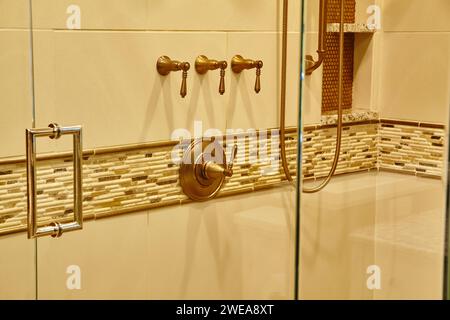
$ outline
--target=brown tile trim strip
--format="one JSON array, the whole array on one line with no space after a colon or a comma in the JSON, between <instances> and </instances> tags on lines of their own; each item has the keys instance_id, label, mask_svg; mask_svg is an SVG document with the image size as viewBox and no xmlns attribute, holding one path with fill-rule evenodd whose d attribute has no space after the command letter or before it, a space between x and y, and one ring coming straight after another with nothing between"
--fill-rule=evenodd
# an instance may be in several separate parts
<instances>
[{"instance_id":1,"label":"brown tile trim strip","mask_svg":"<svg viewBox=\"0 0 450 320\"><path fill-rule=\"evenodd\" d=\"M157 142L151 142L135 144L124 145L108 147L104 147L93 149L87 149L83 151L83 157L87 158L94 155L108 154L120 152L125 152L143 149L148 148L154 148L175 146L181 142L177 141L159 141ZM58 153L50 153L42 154L37 156L37 160L54 160L59 159L72 158L72 152L60 152ZM5 158L0 159L0 165L6 165L17 164L26 162L26 156L18 156Z\"/></svg>"},{"instance_id":2,"label":"brown tile trim strip","mask_svg":"<svg viewBox=\"0 0 450 320\"><path fill-rule=\"evenodd\" d=\"M382 118L378 120L367 120L359 121L344 123L343 126L346 127L361 125L374 124L380 123L381 124L388 124L408 126L417 127L428 128L441 129L445 129L445 125L443 124L423 122L392 119ZM338 124L329 124L323 125L319 124L315 125L305 125L303 129L305 131L310 131L319 129L336 128Z\"/></svg>"},{"instance_id":3,"label":"brown tile trim strip","mask_svg":"<svg viewBox=\"0 0 450 320\"><path fill-rule=\"evenodd\" d=\"M388 168L381 167L377 169L382 172L387 172L401 174L415 176L422 178L433 179L437 180L441 180L444 179L440 176L413 171L401 170L392 169Z\"/></svg>"},{"instance_id":4,"label":"brown tile trim strip","mask_svg":"<svg viewBox=\"0 0 450 320\"><path fill-rule=\"evenodd\" d=\"M378 171L383 172L395 173L400 174L409 175L413 176L417 174L416 173L415 171L401 170L388 168L382 167L380 167L379 166Z\"/></svg>"},{"instance_id":5,"label":"brown tile trim strip","mask_svg":"<svg viewBox=\"0 0 450 320\"><path fill-rule=\"evenodd\" d=\"M380 121L381 124L387 124L400 125L417 127L428 128L441 129L445 129L445 125L444 124L432 123L415 121L399 120L395 119L391 119L381 118Z\"/></svg>"},{"instance_id":6,"label":"brown tile trim strip","mask_svg":"<svg viewBox=\"0 0 450 320\"><path fill-rule=\"evenodd\" d=\"M348 175L362 173L375 171L378 169L376 168L365 168L363 169L355 169L354 171L348 172L338 172L333 175L335 176L346 176ZM303 182L307 182L320 181L324 179L325 177L326 176L321 176L317 178L315 177L306 177L302 179ZM398 169L396 172L397 173L399 173Z\"/></svg>"},{"instance_id":7,"label":"brown tile trim strip","mask_svg":"<svg viewBox=\"0 0 450 320\"><path fill-rule=\"evenodd\" d=\"M149 148L172 147L184 142L182 141L164 140L166 141L147 142L141 143L98 148L92 149L87 149L83 151L83 156L85 159L94 155L98 155L132 151ZM50 153L42 154L37 156L38 161L65 159L72 158L72 152L61 152L57 153ZM9 165L22 163L26 162L26 156L15 156L13 157L0 158L0 165ZM248 135L246 131L232 135L224 135L224 138L229 137L238 137ZM297 131L297 127L290 127L285 129L287 134L294 133ZM269 133L273 130L280 130L277 128L264 130ZM256 130L257 134L263 130Z\"/></svg>"},{"instance_id":8,"label":"brown tile trim strip","mask_svg":"<svg viewBox=\"0 0 450 320\"><path fill-rule=\"evenodd\" d=\"M304 131L310 131L314 130L332 128L336 128L338 124L329 124L321 125L323 124L319 124L315 125L305 125L303 128ZM342 127L358 126L359 125L378 124L380 120L361 120L363 121L345 122Z\"/></svg>"}]
</instances>

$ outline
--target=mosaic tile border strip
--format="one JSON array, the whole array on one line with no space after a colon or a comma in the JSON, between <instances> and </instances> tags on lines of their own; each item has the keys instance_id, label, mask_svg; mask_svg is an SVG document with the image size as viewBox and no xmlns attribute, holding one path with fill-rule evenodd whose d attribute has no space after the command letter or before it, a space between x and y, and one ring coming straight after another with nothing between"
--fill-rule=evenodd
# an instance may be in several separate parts
<instances>
[{"instance_id":1,"label":"mosaic tile border strip","mask_svg":"<svg viewBox=\"0 0 450 320\"><path fill-rule=\"evenodd\" d=\"M167 141L84 151L83 207L85 220L96 219L171 205L178 205L191 202L183 193L179 184L178 172L179 166L173 163L170 156L178 142ZM445 129L443 125L384 119L374 119L378 114L368 112L348 116L344 130L340 161L336 174L346 174L354 172L373 170L389 170L401 173L414 174L424 177L441 178L443 169ZM41 155L38 167L38 213L41 224L55 220L66 221L72 217L72 176L71 153ZM24 157L0 159L0 235L25 231L26 217L26 170ZM254 142L244 134L236 138L245 144L245 152L238 155L234 177L227 179L218 197L225 197L280 186L285 179L277 152L265 161L249 162L251 154L249 144ZM303 165L302 172L304 179L319 179L327 174L334 154L336 129L332 114L322 118L323 124L304 126ZM287 154L291 173L295 176L297 165L297 134L295 128L289 128L286 137ZM260 153L263 147L270 153L272 146L278 150L278 145L269 144L269 135L258 139L256 153Z\"/></svg>"},{"instance_id":2,"label":"mosaic tile border strip","mask_svg":"<svg viewBox=\"0 0 450 320\"><path fill-rule=\"evenodd\" d=\"M173 156L180 157L190 141L179 144L172 142L144 145L140 149L136 146L97 150L89 150L84 153L83 172L83 215L85 220L96 219L117 214L191 202L183 193L179 181L179 165L173 161ZM278 135L278 130L257 132L258 136L241 134L233 138L241 146L235 161L233 177L227 179L219 195L223 197L272 187L280 184L284 178L279 158L279 142L273 134ZM64 221L72 216L73 195L71 154L64 153L52 158L52 155L41 156L37 169L37 206L39 221L43 225L55 220ZM26 224L26 208L27 204L26 169L24 158L6 159L0 167L0 234L23 231ZM295 175L297 153L297 133L295 128L288 130L286 137L287 155ZM264 155L252 162L253 153ZM271 152L273 148L277 151Z\"/></svg>"},{"instance_id":3,"label":"mosaic tile border strip","mask_svg":"<svg viewBox=\"0 0 450 320\"><path fill-rule=\"evenodd\" d=\"M379 153L378 162L378 167L381 169L427 177L442 178L444 170L444 150L445 130L443 126L434 124L402 121L383 119L380 122L380 140L378 144Z\"/></svg>"},{"instance_id":4,"label":"mosaic tile border strip","mask_svg":"<svg viewBox=\"0 0 450 320\"><path fill-rule=\"evenodd\" d=\"M347 125L343 127L342 142L339 163L335 173L338 174L369 170L377 168L377 161L378 151L377 147L378 137L378 122L372 121L367 121L356 124ZM336 145L336 125L325 125L327 126L309 127L305 127L303 136L302 167L302 172L304 179L317 179L327 175L331 167L333 161Z\"/></svg>"}]
</instances>

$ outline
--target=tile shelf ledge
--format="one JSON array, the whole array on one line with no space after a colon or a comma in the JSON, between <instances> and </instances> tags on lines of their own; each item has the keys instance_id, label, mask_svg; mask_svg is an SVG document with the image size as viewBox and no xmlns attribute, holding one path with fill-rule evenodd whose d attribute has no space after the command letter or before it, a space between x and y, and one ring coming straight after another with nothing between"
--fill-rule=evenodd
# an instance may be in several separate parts
<instances>
[{"instance_id":1,"label":"tile shelf ledge","mask_svg":"<svg viewBox=\"0 0 450 320\"><path fill-rule=\"evenodd\" d=\"M347 33L363 33L372 34L376 32L378 30L369 28L366 24L362 23L352 23L350 24L345 24L344 27L344 32ZM339 30L340 24L338 23L331 23L327 24L327 32L331 32L335 33L340 31Z\"/></svg>"}]
</instances>

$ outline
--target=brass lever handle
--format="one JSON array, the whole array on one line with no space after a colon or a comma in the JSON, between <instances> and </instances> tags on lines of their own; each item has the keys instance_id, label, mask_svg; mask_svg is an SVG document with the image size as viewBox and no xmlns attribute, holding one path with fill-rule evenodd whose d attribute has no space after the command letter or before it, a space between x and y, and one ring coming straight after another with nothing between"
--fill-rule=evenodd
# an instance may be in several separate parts
<instances>
[{"instance_id":1,"label":"brass lever handle","mask_svg":"<svg viewBox=\"0 0 450 320\"><path fill-rule=\"evenodd\" d=\"M170 72L175 71L182 71L182 80L180 92L181 97L184 98L187 94L187 81L188 71L190 68L190 64L187 62L183 62L172 60L167 56L161 56L157 61L157 70L160 75L167 76Z\"/></svg>"},{"instance_id":2,"label":"brass lever handle","mask_svg":"<svg viewBox=\"0 0 450 320\"><path fill-rule=\"evenodd\" d=\"M221 61L209 59L205 56L201 55L197 57L195 64L195 68L198 74L205 74L209 71L215 70L220 68L220 75L219 92L222 96L225 92L225 80L224 82L225 75L225 71L228 65L229 64L225 61Z\"/></svg>"},{"instance_id":3,"label":"brass lever handle","mask_svg":"<svg viewBox=\"0 0 450 320\"><path fill-rule=\"evenodd\" d=\"M236 55L232 58L231 65L232 71L235 73L241 73L243 70L254 69L256 68L256 76L255 87L254 89L257 94L261 91L261 82L260 78L261 74L261 70L263 66L263 62L261 60L257 60L245 59L241 56L240 55Z\"/></svg>"},{"instance_id":4,"label":"brass lever handle","mask_svg":"<svg viewBox=\"0 0 450 320\"><path fill-rule=\"evenodd\" d=\"M233 147L230 160L228 165L224 171L225 176L230 177L233 175L233 168L235 159L237 154L238 148L236 144Z\"/></svg>"}]
</instances>

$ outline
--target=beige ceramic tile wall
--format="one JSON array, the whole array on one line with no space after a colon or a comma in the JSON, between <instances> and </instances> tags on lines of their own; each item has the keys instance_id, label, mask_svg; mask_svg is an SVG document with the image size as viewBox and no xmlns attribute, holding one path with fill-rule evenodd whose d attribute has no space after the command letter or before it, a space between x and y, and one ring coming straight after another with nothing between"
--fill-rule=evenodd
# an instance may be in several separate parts
<instances>
[{"instance_id":1,"label":"beige ceramic tile wall","mask_svg":"<svg viewBox=\"0 0 450 320\"><path fill-rule=\"evenodd\" d=\"M12 28L16 28L29 29L29 0L0 0L0 29Z\"/></svg>"},{"instance_id":2,"label":"beige ceramic tile wall","mask_svg":"<svg viewBox=\"0 0 450 320\"><path fill-rule=\"evenodd\" d=\"M448 120L450 89L450 2L446 0L383 0L382 5L382 21L383 31L377 48L380 68L377 103L381 117L433 122L446 124ZM412 187L420 188L416 183L393 198L391 190L380 185L377 194L381 201L377 209L376 248L376 261L383 269L385 274L382 289L375 294L375 299L395 299L400 297L413 299L434 298L441 298L442 287L443 247L444 203L442 191L446 189L442 185L428 186L421 185L420 197L415 197Z\"/></svg>"},{"instance_id":3,"label":"beige ceramic tile wall","mask_svg":"<svg viewBox=\"0 0 450 320\"><path fill-rule=\"evenodd\" d=\"M294 226L291 213L295 211L295 190L287 187L282 191L274 192L270 191L235 197L232 202L226 198L206 203L197 203L186 206L169 207L120 217L87 223L83 231L65 235L59 239L42 238L38 241L39 297L45 299L87 299L92 298L119 299L195 299L199 298L218 299L292 299L293 281L293 234ZM81 290L66 290L66 268L70 265L78 265L81 269Z\"/></svg>"},{"instance_id":4,"label":"beige ceramic tile wall","mask_svg":"<svg viewBox=\"0 0 450 320\"><path fill-rule=\"evenodd\" d=\"M82 124L84 129L84 144L85 148L170 139L172 131L178 128L186 128L193 132L194 119L203 121L204 130L211 128L225 129L225 97L220 96L217 91L219 77L216 72L201 78L191 71L188 78L188 95L184 100L180 96L181 72L173 73L165 78L156 73L155 63L160 55L165 54L175 59L194 61L197 55L204 52L211 57L225 57L226 33L216 33L199 34L191 33L115 32L67 32L37 31L35 35L35 46L37 125L45 127L49 123L55 121L64 125ZM208 50L203 49L206 41Z\"/></svg>"},{"instance_id":5,"label":"beige ceramic tile wall","mask_svg":"<svg viewBox=\"0 0 450 320\"><path fill-rule=\"evenodd\" d=\"M28 240L25 233L1 237L0 242L0 300L14 299L36 299L35 258L35 241Z\"/></svg>"},{"instance_id":6,"label":"beige ceramic tile wall","mask_svg":"<svg viewBox=\"0 0 450 320\"><path fill-rule=\"evenodd\" d=\"M76 1L64 0L40 0L34 2L33 10L34 14L34 24L35 28L52 29L66 29L66 17L65 13L69 5L76 4L82 9L82 29L119 30L148 30L171 31L189 30L204 31L212 30L217 31L273 31L278 30L281 23L282 1L264 0L231 1L211 0L172 0L168 1L150 0L132 0L128 1L116 0L80 0ZM291 0L290 5L290 31L298 31L300 26L301 6L301 0Z\"/></svg>"},{"instance_id":7,"label":"beige ceramic tile wall","mask_svg":"<svg viewBox=\"0 0 450 320\"><path fill-rule=\"evenodd\" d=\"M0 118L0 133L1 139L0 146L0 157L19 155L25 153L25 128L31 127L32 123L32 96L31 92L30 69L29 31L16 29L0 29L0 109L1 113Z\"/></svg>"},{"instance_id":8,"label":"beige ceramic tile wall","mask_svg":"<svg viewBox=\"0 0 450 320\"><path fill-rule=\"evenodd\" d=\"M446 123L448 118L450 87L449 79L450 67L449 63L450 49L450 2L446 0L432 0L428 1L414 0L384 0L382 8L383 39L380 48L382 66L380 82L380 94L379 105L381 117L408 119L433 122Z\"/></svg>"},{"instance_id":9,"label":"beige ceramic tile wall","mask_svg":"<svg viewBox=\"0 0 450 320\"><path fill-rule=\"evenodd\" d=\"M276 48L279 48L281 39L278 33L272 32L261 32L255 33L237 32L228 34L228 52L227 56L231 57L238 53L246 58L259 59L264 62L261 78L261 93L255 94L254 87L256 74L255 70L245 71L238 75L230 73L229 91L226 116L227 120L227 128L238 129L244 129L253 128L258 129L279 127L280 104L281 52ZM296 126L298 117L299 81L300 64L299 66L300 33L289 33L288 39L289 47L287 81L286 122L288 126Z\"/></svg>"},{"instance_id":10,"label":"beige ceramic tile wall","mask_svg":"<svg viewBox=\"0 0 450 320\"><path fill-rule=\"evenodd\" d=\"M0 136L2 137L0 145L0 157L3 157L23 154L25 150L24 129L31 126L32 114L30 58L29 5L28 0L0 0L0 7L0 116Z\"/></svg>"},{"instance_id":11,"label":"beige ceramic tile wall","mask_svg":"<svg viewBox=\"0 0 450 320\"><path fill-rule=\"evenodd\" d=\"M32 125L32 109L30 71L30 48L29 15L28 0L0 0L0 138L0 157L24 154L25 150L24 130ZM35 299L35 242L27 240L25 234L2 237L0 244L0 299Z\"/></svg>"},{"instance_id":12,"label":"beige ceramic tile wall","mask_svg":"<svg viewBox=\"0 0 450 320\"><path fill-rule=\"evenodd\" d=\"M82 31L65 31L66 7L73 2L45 0L35 3L33 8L35 55L37 126L47 126L50 120L64 125L81 124L85 127L84 146L89 147L169 139L173 130L181 127L193 131L194 120L203 120L203 129L216 128L223 131L227 128L239 129L275 127L279 122L279 76L281 41L281 1L220 2L221 11L216 9L219 4L209 1L131 1L126 3L119 1L79 1ZM223 97L218 94L219 72L211 72L204 76L197 75L192 67L198 54L204 54L211 58L230 60L237 53L249 58L264 60L262 75L262 91L258 96L254 91L255 71L246 71L237 77L229 69L226 76L227 91ZM301 1L290 1L289 49L288 125L296 125L298 107L300 26ZM192 65L188 80L188 96L183 100L179 95L181 74L177 72L163 78L154 71L157 57L164 54L176 59L189 61ZM39 150L45 151L70 148L69 142L41 141Z\"/></svg>"},{"instance_id":13,"label":"beige ceramic tile wall","mask_svg":"<svg viewBox=\"0 0 450 320\"><path fill-rule=\"evenodd\" d=\"M43 238L38 240L38 295L40 299L145 299L147 294L147 287L149 264L148 221L147 212L145 212L86 223L82 231L65 234L61 239ZM72 265L80 266L81 276L81 290L67 290L66 282L68 275L65 270Z\"/></svg>"}]
</instances>

